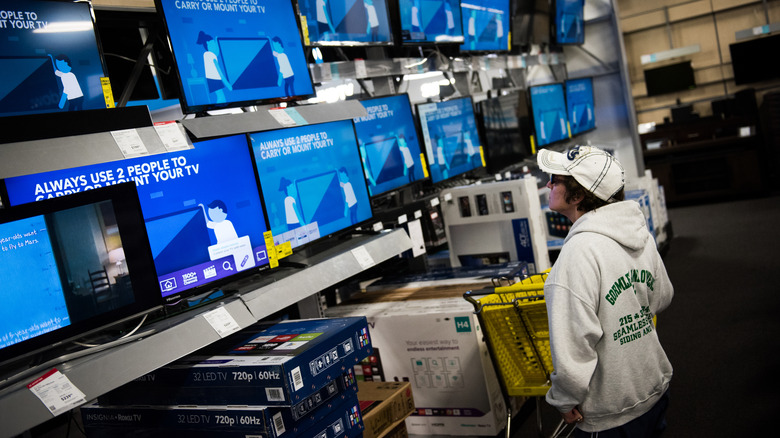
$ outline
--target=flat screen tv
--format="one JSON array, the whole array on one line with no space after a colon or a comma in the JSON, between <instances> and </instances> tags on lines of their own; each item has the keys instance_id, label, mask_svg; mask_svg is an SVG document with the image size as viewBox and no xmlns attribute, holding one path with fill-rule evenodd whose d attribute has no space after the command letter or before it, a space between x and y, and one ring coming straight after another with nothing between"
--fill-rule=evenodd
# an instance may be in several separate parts
<instances>
[{"instance_id":1,"label":"flat screen tv","mask_svg":"<svg viewBox=\"0 0 780 438\"><path fill-rule=\"evenodd\" d=\"M190 113L221 108L246 106L270 102L296 99L313 94L313 87L294 10L290 0L255 2L193 2L174 0L156 0L157 10L163 14L168 32L181 86L181 102L184 113Z\"/></svg>"},{"instance_id":2,"label":"flat screen tv","mask_svg":"<svg viewBox=\"0 0 780 438\"><path fill-rule=\"evenodd\" d=\"M516 90L501 96L486 99L476 104L477 119L484 137L484 152L487 171L493 175L531 155L530 145L531 127L531 120L527 94L525 90Z\"/></svg>"},{"instance_id":3,"label":"flat screen tv","mask_svg":"<svg viewBox=\"0 0 780 438\"><path fill-rule=\"evenodd\" d=\"M400 39L403 44L454 43L464 43L461 17L460 0L395 0L394 4L400 20Z\"/></svg>"},{"instance_id":4,"label":"flat screen tv","mask_svg":"<svg viewBox=\"0 0 780 438\"><path fill-rule=\"evenodd\" d=\"M551 31L550 0L512 0L511 6L512 10L512 41L513 45L522 47L532 44L549 44Z\"/></svg>"},{"instance_id":5,"label":"flat screen tv","mask_svg":"<svg viewBox=\"0 0 780 438\"><path fill-rule=\"evenodd\" d=\"M592 77L567 80L565 82L565 93L567 109L567 114L572 136L577 135L595 129L595 112L593 86Z\"/></svg>"},{"instance_id":6,"label":"flat screen tv","mask_svg":"<svg viewBox=\"0 0 780 438\"><path fill-rule=\"evenodd\" d=\"M417 105L417 112L425 146L425 152L430 171L431 182L436 183L467 173L483 166L479 133L477 129L472 100L469 96L447 101L421 104Z\"/></svg>"},{"instance_id":7,"label":"flat screen tv","mask_svg":"<svg viewBox=\"0 0 780 438\"><path fill-rule=\"evenodd\" d=\"M275 244L290 242L293 248L313 243L323 237L347 230L373 217L369 194L358 148L354 126L351 119L318 124L301 126L249 134L263 198Z\"/></svg>"},{"instance_id":8,"label":"flat screen tv","mask_svg":"<svg viewBox=\"0 0 780 438\"><path fill-rule=\"evenodd\" d=\"M694 89L696 86L693 69L691 65L691 60L655 68L644 70L644 75L647 93L648 97Z\"/></svg>"},{"instance_id":9,"label":"flat screen tv","mask_svg":"<svg viewBox=\"0 0 780 438\"><path fill-rule=\"evenodd\" d=\"M530 87L529 91L531 103L536 146L540 147L568 139L570 135L568 127L567 112L564 91L564 87L562 83L548 84Z\"/></svg>"},{"instance_id":10,"label":"flat screen tv","mask_svg":"<svg viewBox=\"0 0 780 438\"><path fill-rule=\"evenodd\" d=\"M510 19L509 0L461 0L461 12L464 35L464 42L460 47L460 51L482 51L497 52L509 50Z\"/></svg>"},{"instance_id":11,"label":"flat screen tv","mask_svg":"<svg viewBox=\"0 0 780 438\"><path fill-rule=\"evenodd\" d=\"M9 364L34 353L160 307L160 297L156 290L155 271L136 191L132 184L118 184L110 187L82 192L75 195L0 210L0 294L3 304L0 308L0 364Z\"/></svg>"},{"instance_id":12,"label":"flat screen tv","mask_svg":"<svg viewBox=\"0 0 780 438\"><path fill-rule=\"evenodd\" d=\"M584 24L584 0L554 0L554 28L555 42L560 45L573 44L583 44L585 35Z\"/></svg>"},{"instance_id":13,"label":"flat screen tv","mask_svg":"<svg viewBox=\"0 0 780 438\"><path fill-rule=\"evenodd\" d=\"M158 289L166 305L176 304L182 299L207 292L239 275L247 275L267 266L268 261L263 234L267 229L246 136L236 135L195 143L192 149L5 179L5 186L10 204L14 205L86 191L93 188L128 181L136 183L158 279Z\"/></svg>"},{"instance_id":14,"label":"flat screen tv","mask_svg":"<svg viewBox=\"0 0 780 438\"><path fill-rule=\"evenodd\" d=\"M780 71L776 68L767 65L767 60L771 53L774 53L780 45L780 34L776 34L761 37L746 41L729 44L729 47L735 83L739 85L780 78Z\"/></svg>"},{"instance_id":15,"label":"flat screen tv","mask_svg":"<svg viewBox=\"0 0 780 438\"><path fill-rule=\"evenodd\" d=\"M420 143L408 95L402 94L360 101L367 111L367 116L354 119L359 147L370 195L375 196L397 189L417 181L425 179L425 171L422 160Z\"/></svg>"},{"instance_id":16,"label":"flat screen tv","mask_svg":"<svg viewBox=\"0 0 780 438\"><path fill-rule=\"evenodd\" d=\"M3 42L0 46L0 116L22 115L106 108L100 78L106 76L89 3L85 2L30 0L9 0L3 1L0 32Z\"/></svg>"},{"instance_id":17,"label":"flat screen tv","mask_svg":"<svg viewBox=\"0 0 780 438\"><path fill-rule=\"evenodd\" d=\"M305 24L304 36L308 36L306 43L313 46L349 46L372 45L393 45L393 34L390 23L387 0L298 0L298 6L302 28Z\"/></svg>"}]
</instances>

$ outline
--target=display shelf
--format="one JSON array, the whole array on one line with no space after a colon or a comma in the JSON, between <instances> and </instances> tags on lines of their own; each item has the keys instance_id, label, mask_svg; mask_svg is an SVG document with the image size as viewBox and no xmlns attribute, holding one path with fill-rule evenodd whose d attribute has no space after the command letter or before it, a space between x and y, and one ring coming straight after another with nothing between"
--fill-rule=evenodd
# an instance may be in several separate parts
<instances>
[{"instance_id":1,"label":"display shelf","mask_svg":"<svg viewBox=\"0 0 780 438\"><path fill-rule=\"evenodd\" d=\"M411 248L412 243L405 231L400 229L371 236L358 236L329 246L327 250L307 258L291 256L294 261L307 264L307 268L296 270L282 269L244 283L237 294L207 306L162 320L142 329L155 331L149 336L88 356L61 363L53 366L71 381L73 385L85 394L87 402L97 397L197 350L219 340L220 336L206 319L205 314L221 307L234 319L239 329L245 328L273 313L353 276L368 268L398 255ZM50 369L49 368L0 390L0 437L14 437L54 417L26 385Z\"/></svg>"}]
</instances>

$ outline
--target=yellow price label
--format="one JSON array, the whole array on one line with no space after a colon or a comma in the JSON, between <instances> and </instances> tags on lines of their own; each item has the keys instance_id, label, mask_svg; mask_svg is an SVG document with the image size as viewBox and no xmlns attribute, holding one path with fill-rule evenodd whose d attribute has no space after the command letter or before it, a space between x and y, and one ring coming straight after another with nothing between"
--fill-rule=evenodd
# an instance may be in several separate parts
<instances>
[{"instance_id":1,"label":"yellow price label","mask_svg":"<svg viewBox=\"0 0 780 438\"><path fill-rule=\"evenodd\" d=\"M291 242L287 241L275 247L276 251L276 255L278 259L281 259L289 256L293 254Z\"/></svg>"},{"instance_id":2,"label":"yellow price label","mask_svg":"<svg viewBox=\"0 0 780 438\"><path fill-rule=\"evenodd\" d=\"M481 160L481 162L483 167L487 167L485 157L483 145L482 147L480 144L479 149Z\"/></svg>"},{"instance_id":3,"label":"yellow price label","mask_svg":"<svg viewBox=\"0 0 780 438\"><path fill-rule=\"evenodd\" d=\"M115 108L115 103L111 87L110 80L108 77L101 77L100 80L105 102L106 104L106 108Z\"/></svg>"},{"instance_id":4,"label":"yellow price label","mask_svg":"<svg viewBox=\"0 0 780 438\"><path fill-rule=\"evenodd\" d=\"M532 155L537 153L535 142L535 139L533 135L530 136L530 141L532 153Z\"/></svg>"},{"instance_id":5,"label":"yellow price label","mask_svg":"<svg viewBox=\"0 0 780 438\"><path fill-rule=\"evenodd\" d=\"M427 165L425 157L426 156L422 153L420 153L420 157L422 165L423 173L424 171L424 177L427 178L429 177L429 174Z\"/></svg>"},{"instance_id":6,"label":"yellow price label","mask_svg":"<svg viewBox=\"0 0 780 438\"><path fill-rule=\"evenodd\" d=\"M300 17L300 21L303 34L304 44L308 46L309 44L310 46L310 39L307 22L307 17L301 13Z\"/></svg>"},{"instance_id":7,"label":"yellow price label","mask_svg":"<svg viewBox=\"0 0 780 438\"><path fill-rule=\"evenodd\" d=\"M571 127L570 128L570 123L568 120L567 122L568 138L572 138Z\"/></svg>"}]
</instances>

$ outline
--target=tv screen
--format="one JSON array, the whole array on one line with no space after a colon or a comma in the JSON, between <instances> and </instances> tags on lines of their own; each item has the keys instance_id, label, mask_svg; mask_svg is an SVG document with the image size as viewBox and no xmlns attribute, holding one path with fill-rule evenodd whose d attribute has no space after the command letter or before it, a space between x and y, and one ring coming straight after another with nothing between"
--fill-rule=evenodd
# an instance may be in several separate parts
<instances>
[{"instance_id":1,"label":"tv screen","mask_svg":"<svg viewBox=\"0 0 780 438\"><path fill-rule=\"evenodd\" d=\"M555 40L557 44L584 44L584 0L555 0Z\"/></svg>"},{"instance_id":2,"label":"tv screen","mask_svg":"<svg viewBox=\"0 0 780 438\"><path fill-rule=\"evenodd\" d=\"M0 115L8 116L107 108L102 90L101 79L105 73L96 35L89 3L34 0L10 0L3 2L0 31L3 43L0 47L0 78L3 85L0 91Z\"/></svg>"},{"instance_id":3,"label":"tv screen","mask_svg":"<svg viewBox=\"0 0 780 438\"><path fill-rule=\"evenodd\" d=\"M348 229L372 217L372 211L352 119L249 134L257 172L275 245L290 241L293 248L311 243L322 237Z\"/></svg>"},{"instance_id":4,"label":"tv screen","mask_svg":"<svg viewBox=\"0 0 780 438\"><path fill-rule=\"evenodd\" d=\"M564 95L564 88L562 82L531 87L529 91L531 98L531 105L533 118L536 143L539 147L567 139L569 136L566 105Z\"/></svg>"},{"instance_id":5,"label":"tv screen","mask_svg":"<svg viewBox=\"0 0 780 438\"><path fill-rule=\"evenodd\" d=\"M462 20L464 33L464 43L460 47L460 51L509 51L510 17L509 0L461 0L461 7Z\"/></svg>"},{"instance_id":6,"label":"tv screen","mask_svg":"<svg viewBox=\"0 0 780 438\"><path fill-rule=\"evenodd\" d=\"M514 45L521 46L526 46L530 44L548 44L550 41L550 29L551 25L550 8L550 0L512 0L512 41Z\"/></svg>"},{"instance_id":7,"label":"tv screen","mask_svg":"<svg viewBox=\"0 0 780 438\"><path fill-rule=\"evenodd\" d=\"M0 209L0 280L3 286L0 294L3 304L0 308L0 363L7 363L56 344L105 326L151 310L160 305L160 295L153 292L156 282L151 254L145 232L137 194L132 184L121 184L106 188L84 192L71 196L15 207Z\"/></svg>"},{"instance_id":8,"label":"tv screen","mask_svg":"<svg viewBox=\"0 0 780 438\"><path fill-rule=\"evenodd\" d=\"M464 38L462 28L460 0L398 0L397 6L400 19L401 41L405 44L438 43L464 43Z\"/></svg>"},{"instance_id":9,"label":"tv screen","mask_svg":"<svg viewBox=\"0 0 780 438\"><path fill-rule=\"evenodd\" d=\"M481 126L484 137L484 152L487 169L491 174L497 173L506 168L521 161L530 154L529 139L532 133L531 128L530 112L528 106L527 93L523 90L517 90L504 95L484 100L477 103L477 119Z\"/></svg>"},{"instance_id":10,"label":"tv screen","mask_svg":"<svg viewBox=\"0 0 780 438\"><path fill-rule=\"evenodd\" d=\"M693 69L692 70L691 61L682 62L656 68L644 70L645 81L647 92L647 96L653 96L693 89L696 87Z\"/></svg>"},{"instance_id":11,"label":"tv screen","mask_svg":"<svg viewBox=\"0 0 780 438\"><path fill-rule=\"evenodd\" d=\"M739 85L780 78L780 71L776 68L769 67L766 62L767 54L773 53L780 44L780 34L776 34L761 37L747 41L730 44L729 47L735 83Z\"/></svg>"},{"instance_id":12,"label":"tv screen","mask_svg":"<svg viewBox=\"0 0 780 438\"><path fill-rule=\"evenodd\" d=\"M163 12L180 80L183 111L187 113L219 108L247 106L269 101L290 99L313 94L313 88L294 11L290 0L255 2L191 2L175 0L156 0L157 10Z\"/></svg>"},{"instance_id":13,"label":"tv screen","mask_svg":"<svg viewBox=\"0 0 780 438\"><path fill-rule=\"evenodd\" d=\"M367 110L367 116L354 119L359 147L370 195L375 196L396 189L425 178L425 170L422 163L420 143L408 95L403 94L360 101Z\"/></svg>"},{"instance_id":14,"label":"tv screen","mask_svg":"<svg viewBox=\"0 0 780 438\"><path fill-rule=\"evenodd\" d=\"M483 166L479 136L473 109L471 97L465 97L442 102L419 104L417 108L432 182L437 183L465 173Z\"/></svg>"},{"instance_id":15,"label":"tv screen","mask_svg":"<svg viewBox=\"0 0 780 438\"><path fill-rule=\"evenodd\" d=\"M590 130L595 129L595 115L593 85L592 78L586 78L574 79L565 81L567 113L572 135L580 134Z\"/></svg>"},{"instance_id":16,"label":"tv screen","mask_svg":"<svg viewBox=\"0 0 780 438\"><path fill-rule=\"evenodd\" d=\"M302 19L301 24L307 26L304 35L308 35L307 44L327 46L381 45L389 45L393 43L392 31L389 18L386 0L298 0L298 7Z\"/></svg>"},{"instance_id":17,"label":"tv screen","mask_svg":"<svg viewBox=\"0 0 780 438\"><path fill-rule=\"evenodd\" d=\"M9 202L14 205L75 193L119 182L132 181L136 183L158 278L160 293L168 304L210 289L231 279L234 275L245 274L268 264L263 234L267 229L246 136L237 135L195 143L193 149L5 179Z\"/></svg>"}]
</instances>

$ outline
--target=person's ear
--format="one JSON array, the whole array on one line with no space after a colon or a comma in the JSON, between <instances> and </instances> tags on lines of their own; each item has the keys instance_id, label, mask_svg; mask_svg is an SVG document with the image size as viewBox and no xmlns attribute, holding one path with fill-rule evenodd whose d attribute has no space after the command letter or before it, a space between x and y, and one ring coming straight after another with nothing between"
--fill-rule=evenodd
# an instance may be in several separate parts
<instances>
[{"instance_id":1,"label":"person's ear","mask_svg":"<svg viewBox=\"0 0 780 438\"><path fill-rule=\"evenodd\" d=\"M584 198L584 194L580 194L577 194L571 197L571 200L568 202L573 205L578 205L582 202Z\"/></svg>"}]
</instances>

